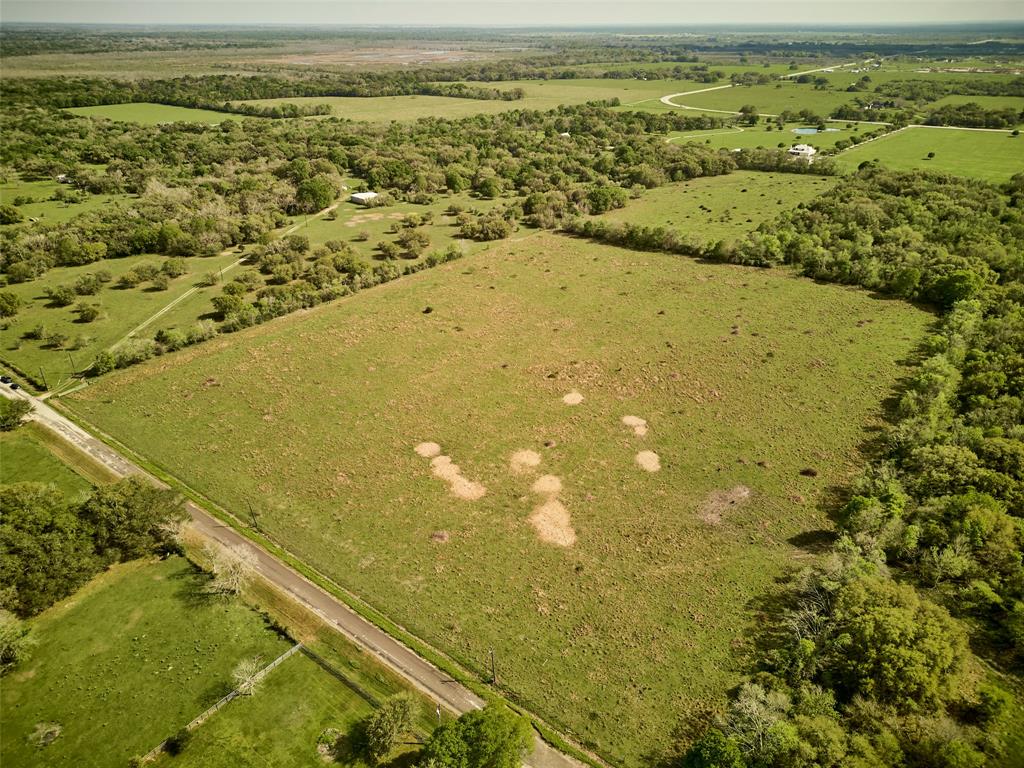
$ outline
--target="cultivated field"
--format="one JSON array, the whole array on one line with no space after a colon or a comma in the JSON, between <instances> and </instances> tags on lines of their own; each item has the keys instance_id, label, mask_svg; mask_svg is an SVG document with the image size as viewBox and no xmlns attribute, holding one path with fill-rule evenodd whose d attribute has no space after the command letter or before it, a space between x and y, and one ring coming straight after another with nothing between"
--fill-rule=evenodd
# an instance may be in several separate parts
<instances>
[{"instance_id":1,"label":"cultivated field","mask_svg":"<svg viewBox=\"0 0 1024 768\"><path fill-rule=\"evenodd\" d=\"M230 509L254 507L270 537L481 674L488 649L495 649L501 685L614 760L633 767L665 742L673 727L723 703L725 691L738 681L747 634L756 630L756 602L785 568L806 561L828 520L821 506L831 490L861 463L856 450L878 425L880 409L931 317L900 302L873 299L865 292L813 283L781 272L712 265L538 233L426 272L112 375L64 400L69 407Z\"/></svg>"},{"instance_id":2,"label":"cultivated field","mask_svg":"<svg viewBox=\"0 0 1024 768\"><path fill-rule=\"evenodd\" d=\"M923 169L939 171L998 183L1007 181L1011 176L1024 170L1024 138L1011 136L1010 132L997 132L917 127L907 129L855 147L837 157L837 163L853 171L863 161L877 161L882 165L899 170ZM934 158L928 159L928 152L935 152Z\"/></svg>"},{"instance_id":3,"label":"cultivated field","mask_svg":"<svg viewBox=\"0 0 1024 768\"><path fill-rule=\"evenodd\" d=\"M603 215L610 220L647 226L662 226L687 232L712 243L723 238L734 238L802 202L810 200L834 185L836 180L820 176L744 171L739 171L725 175L693 179L685 183L671 184L645 191L640 199L631 201L624 207Z\"/></svg>"},{"instance_id":4,"label":"cultivated field","mask_svg":"<svg viewBox=\"0 0 1024 768\"><path fill-rule=\"evenodd\" d=\"M288 643L266 628L259 616L241 603L199 596L204 579L186 560L176 557L161 561L137 561L112 567L71 597L32 620L38 642L29 660L5 678L0 694L4 738L0 744L0 760L5 765L31 767L124 766L132 756L144 754L232 689L231 672L239 660L259 654L268 662L288 648ZM38 725L59 724L61 733L50 745L42 748L31 742Z\"/></svg>"},{"instance_id":5,"label":"cultivated field","mask_svg":"<svg viewBox=\"0 0 1024 768\"><path fill-rule=\"evenodd\" d=\"M125 103L86 107L68 108L67 111L81 116L101 118L126 122L132 122L151 125L174 122L186 122L218 124L228 119L244 119L240 116L216 111L149 103Z\"/></svg>"}]
</instances>

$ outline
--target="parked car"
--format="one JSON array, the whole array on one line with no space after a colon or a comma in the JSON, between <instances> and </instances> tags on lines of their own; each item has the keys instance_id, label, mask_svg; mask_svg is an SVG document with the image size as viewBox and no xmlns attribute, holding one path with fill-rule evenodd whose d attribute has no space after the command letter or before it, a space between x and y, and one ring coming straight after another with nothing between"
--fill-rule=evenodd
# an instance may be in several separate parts
<instances>
[{"instance_id":1,"label":"parked car","mask_svg":"<svg viewBox=\"0 0 1024 768\"><path fill-rule=\"evenodd\" d=\"M5 375L1 375L3 376L0 376L0 383L6 384L10 384L13 382L12 381L11 377Z\"/></svg>"},{"instance_id":2,"label":"parked car","mask_svg":"<svg viewBox=\"0 0 1024 768\"><path fill-rule=\"evenodd\" d=\"M11 390L16 390L20 389L20 385L15 382L13 382L9 384Z\"/></svg>"}]
</instances>

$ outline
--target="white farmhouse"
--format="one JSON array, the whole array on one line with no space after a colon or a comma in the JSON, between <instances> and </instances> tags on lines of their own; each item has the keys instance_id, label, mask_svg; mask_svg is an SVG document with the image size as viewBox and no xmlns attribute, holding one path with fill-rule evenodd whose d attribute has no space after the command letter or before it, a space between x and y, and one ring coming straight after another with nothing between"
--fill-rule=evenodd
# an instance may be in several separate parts
<instances>
[{"instance_id":1,"label":"white farmhouse","mask_svg":"<svg viewBox=\"0 0 1024 768\"><path fill-rule=\"evenodd\" d=\"M350 202L366 206L379 196L376 192L369 191L365 192L354 193L350 197Z\"/></svg>"},{"instance_id":2,"label":"white farmhouse","mask_svg":"<svg viewBox=\"0 0 1024 768\"><path fill-rule=\"evenodd\" d=\"M811 162L817 151L814 147L806 144L798 144L788 149L788 154L793 157L803 159Z\"/></svg>"}]
</instances>

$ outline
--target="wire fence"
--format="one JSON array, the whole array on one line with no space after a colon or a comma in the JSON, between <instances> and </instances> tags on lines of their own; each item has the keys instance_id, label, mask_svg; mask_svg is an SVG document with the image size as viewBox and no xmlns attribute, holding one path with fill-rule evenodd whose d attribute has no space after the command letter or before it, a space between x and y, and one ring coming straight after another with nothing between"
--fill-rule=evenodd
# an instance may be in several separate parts
<instances>
[{"instance_id":1,"label":"wire fence","mask_svg":"<svg viewBox=\"0 0 1024 768\"><path fill-rule=\"evenodd\" d=\"M237 688L226 695L187 724L184 729L190 731L198 727L232 700L242 694ZM296 653L303 649L302 643L298 643L282 654L260 670L250 679L252 684L258 683L270 672ZM142 757L142 762L149 762L155 759L161 752L165 751L169 739L165 739Z\"/></svg>"}]
</instances>

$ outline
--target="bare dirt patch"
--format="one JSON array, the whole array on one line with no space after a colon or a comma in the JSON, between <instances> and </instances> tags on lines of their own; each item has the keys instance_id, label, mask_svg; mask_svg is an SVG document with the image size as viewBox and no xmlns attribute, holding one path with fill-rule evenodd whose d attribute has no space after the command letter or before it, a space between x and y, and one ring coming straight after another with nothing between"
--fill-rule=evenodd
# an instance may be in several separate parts
<instances>
[{"instance_id":1,"label":"bare dirt patch","mask_svg":"<svg viewBox=\"0 0 1024 768\"><path fill-rule=\"evenodd\" d=\"M712 525L717 525L721 523L723 513L746 502L751 497L751 490L747 487L740 484L728 490L717 490L710 493L700 511L700 516L703 521Z\"/></svg>"},{"instance_id":2,"label":"bare dirt patch","mask_svg":"<svg viewBox=\"0 0 1024 768\"><path fill-rule=\"evenodd\" d=\"M423 442L414 447L415 452L420 456L426 458L432 458L441 455L441 449L440 445L434 442Z\"/></svg>"},{"instance_id":3,"label":"bare dirt patch","mask_svg":"<svg viewBox=\"0 0 1024 768\"><path fill-rule=\"evenodd\" d=\"M622 423L627 426L633 429L635 436L642 437L646 435L648 431L648 423L643 419L639 417L631 415L622 416Z\"/></svg>"},{"instance_id":4,"label":"bare dirt patch","mask_svg":"<svg viewBox=\"0 0 1024 768\"><path fill-rule=\"evenodd\" d=\"M635 458L637 464L646 471L651 473L658 472L661 468L659 456L654 451L646 450L638 453Z\"/></svg>"},{"instance_id":5,"label":"bare dirt patch","mask_svg":"<svg viewBox=\"0 0 1024 768\"><path fill-rule=\"evenodd\" d=\"M561 492L562 488L562 483L559 477L552 475L543 475L534 482L531 489L533 493L540 495L551 496L555 496Z\"/></svg>"},{"instance_id":6,"label":"bare dirt patch","mask_svg":"<svg viewBox=\"0 0 1024 768\"><path fill-rule=\"evenodd\" d=\"M430 536L430 541L438 543L447 543L450 539L450 533L445 530L434 531Z\"/></svg>"},{"instance_id":7,"label":"bare dirt patch","mask_svg":"<svg viewBox=\"0 0 1024 768\"><path fill-rule=\"evenodd\" d=\"M531 515L529 521L542 541L562 547L572 547L576 540L576 534L571 525L569 511L556 499L551 499L535 509Z\"/></svg>"},{"instance_id":8,"label":"bare dirt patch","mask_svg":"<svg viewBox=\"0 0 1024 768\"><path fill-rule=\"evenodd\" d=\"M562 397L562 402L568 405L577 405L584 401L584 396L574 389Z\"/></svg>"},{"instance_id":9,"label":"bare dirt patch","mask_svg":"<svg viewBox=\"0 0 1024 768\"><path fill-rule=\"evenodd\" d=\"M452 462L451 458L445 455L438 455L431 460L431 468L434 475L448 483L451 493L458 498L465 500L476 500L486 495L486 489L482 484L469 480L462 475L461 468Z\"/></svg>"},{"instance_id":10,"label":"bare dirt patch","mask_svg":"<svg viewBox=\"0 0 1024 768\"><path fill-rule=\"evenodd\" d=\"M511 471L516 474L521 474L539 466L541 462L541 456L537 452L530 450L521 450L516 452L511 456L509 464Z\"/></svg>"}]
</instances>

